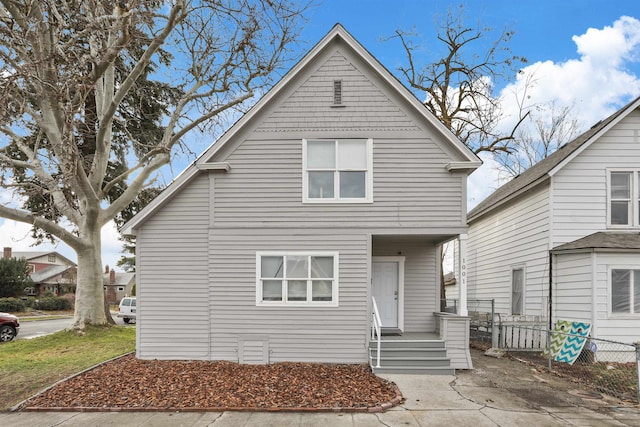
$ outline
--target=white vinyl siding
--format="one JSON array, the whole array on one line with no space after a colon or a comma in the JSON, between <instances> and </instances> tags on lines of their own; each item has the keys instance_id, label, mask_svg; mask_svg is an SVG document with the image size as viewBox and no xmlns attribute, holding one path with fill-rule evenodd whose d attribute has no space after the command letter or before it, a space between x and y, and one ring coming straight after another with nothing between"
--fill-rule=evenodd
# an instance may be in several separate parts
<instances>
[{"instance_id":1,"label":"white vinyl siding","mask_svg":"<svg viewBox=\"0 0 640 427\"><path fill-rule=\"evenodd\" d=\"M307 76L293 91L284 94L284 98L272 107L273 111L260 124L259 132L275 132L279 134L289 134L303 130L313 131L318 129L325 130L347 130L359 133L364 129L389 129L394 131L419 130L419 128L406 111L393 102L393 96L376 85L376 81L365 71L370 68L366 64L352 60L337 49L332 52L328 52L312 75ZM341 97L343 108L331 108L334 104L334 83L337 75L341 81ZM301 135L301 138L308 138L308 135Z\"/></svg>"},{"instance_id":2,"label":"white vinyl siding","mask_svg":"<svg viewBox=\"0 0 640 427\"><path fill-rule=\"evenodd\" d=\"M231 172L216 177L216 208L214 222L215 227L307 228L366 227L371 229L398 228L420 228L422 232L437 234L445 227L465 227L464 204L466 176L446 171L447 155L431 140L414 134L396 138L379 137L373 138L373 203L302 203L301 196L303 191L302 146L299 139L246 140L228 159L232 166Z\"/></svg>"},{"instance_id":3,"label":"white vinyl siding","mask_svg":"<svg viewBox=\"0 0 640 427\"><path fill-rule=\"evenodd\" d=\"M587 322L591 323L593 318L592 307L593 296L592 273L592 253L565 253L554 255L553 300L553 311L554 321L558 319Z\"/></svg>"},{"instance_id":4,"label":"white vinyl siding","mask_svg":"<svg viewBox=\"0 0 640 427\"><path fill-rule=\"evenodd\" d=\"M612 171L637 171L640 164L640 111L633 111L615 126L587 148L553 176L553 218L552 247L573 241L599 231L626 229L631 230L640 230L640 224L622 225L610 225L610 193L609 176ZM630 207L636 210L631 217L638 221L638 205L640 201L637 194Z\"/></svg>"},{"instance_id":5,"label":"white vinyl siding","mask_svg":"<svg viewBox=\"0 0 640 427\"><path fill-rule=\"evenodd\" d=\"M299 229L291 229L284 233L278 230L211 229L209 250L210 264L209 272L211 311L211 354L213 359L237 361L239 345L243 340L268 341L270 362L293 361L340 363L359 363L367 361L366 340L369 329L367 268L369 256L367 234L342 229L331 233L309 233ZM290 253L323 254L327 247L334 248L339 255L339 306L313 304L299 305L256 304L256 253Z\"/></svg>"},{"instance_id":6,"label":"white vinyl siding","mask_svg":"<svg viewBox=\"0 0 640 427\"><path fill-rule=\"evenodd\" d=\"M597 289L596 307L597 319L597 336L602 338L629 343L640 342L640 316L636 314L623 314L611 313L611 291L610 287L611 283L611 269L619 269L640 270L640 260L637 253L597 253L596 283Z\"/></svg>"},{"instance_id":7,"label":"white vinyl siding","mask_svg":"<svg viewBox=\"0 0 640 427\"><path fill-rule=\"evenodd\" d=\"M469 310L474 311L474 300L486 300L495 299L495 308L498 313L511 314L512 280L512 267L525 266L523 297L524 303L522 315L534 315L547 317L547 296L549 210L548 205L548 186L544 185L518 199L518 202L506 206L498 213L488 215L470 224L468 246L468 286ZM488 303L478 303L478 307L487 306Z\"/></svg>"},{"instance_id":8,"label":"white vinyl siding","mask_svg":"<svg viewBox=\"0 0 640 427\"><path fill-rule=\"evenodd\" d=\"M138 302L137 337L137 357L144 359L209 359L209 314L208 245L209 202L207 198L209 193L209 177L201 175L147 222L136 240L137 252L137 263L136 274Z\"/></svg>"}]
</instances>

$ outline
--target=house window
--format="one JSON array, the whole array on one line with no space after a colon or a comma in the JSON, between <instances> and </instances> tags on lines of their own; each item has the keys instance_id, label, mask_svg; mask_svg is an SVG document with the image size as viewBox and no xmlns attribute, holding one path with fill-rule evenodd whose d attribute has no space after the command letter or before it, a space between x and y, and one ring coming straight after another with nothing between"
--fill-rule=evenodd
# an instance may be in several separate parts
<instances>
[{"instance_id":1,"label":"house window","mask_svg":"<svg viewBox=\"0 0 640 427\"><path fill-rule=\"evenodd\" d=\"M257 253L257 305L323 305L338 306L338 253L332 252L316 253Z\"/></svg>"},{"instance_id":2,"label":"house window","mask_svg":"<svg viewBox=\"0 0 640 427\"><path fill-rule=\"evenodd\" d=\"M611 269L611 314L636 314L640 313L640 269Z\"/></svg>"},{"instance_id":3,"label":"house window","mask_svg":"<svg viewBox=\"0 0 640 427\"><path fill-rule=\"evenodd\" d=\"M640 175L640 171L611 171L609 175L609 224L612 226L640 226L640 188L639 190Z\"/></svg>"},{"instance_id":4,"label":"house window","mask_svg":"<svg viewBox=\"0 0 640 427\"><path fill-rule=\"evenodd\" d=\"M54 254L49 254L48 257L48 262L55 263L56 261L56 255Z\"/></svg>"},{"instance_id":5,"label":"house window","mask_svg":"<svg viewBox=\"0 0 640 427\"><path fill-rule=\"evenodd\" d=\"M343 139L339 140L303 140L303 202L334 202L367 203L372 202L372 185L373 179L372 164L372 139Z\"/></svg>"},{"instance_id":6,"label":"house window","mask_svg":"<svg viewBox=\"0 0 640 427\"><path fill-rule=\"evenodd\" d=\"M512 270L512 290L511 309L511 313L515 315L523 315L523 299L524 277L524 268L517 268Z\"/></svg>"},{"instance_id":7,"label":"house window","mask_svg":"<svg viewBox=\"0 0 640 427\"><path fill-rule=\"evenodd\" d=\"M124 287L120 286L118 288L117 286L117 290L118 292L122 292L126 289Z\"/></svg>"}]
</instances>

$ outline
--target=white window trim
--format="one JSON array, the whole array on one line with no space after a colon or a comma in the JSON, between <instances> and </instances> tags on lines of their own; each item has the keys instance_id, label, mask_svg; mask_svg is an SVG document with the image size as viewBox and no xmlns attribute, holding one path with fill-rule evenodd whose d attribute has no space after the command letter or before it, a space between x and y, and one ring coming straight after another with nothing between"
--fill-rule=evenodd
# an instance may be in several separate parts
<instances>
[{"instance_id":1,"label":"white window trim","mask_svg":"<svg viewBox=\"0 0 640 427\"><path fill-rule=\"evenodd\" d=\"M352 204L357 203L373 203L373 139L370 138L366 139L367 171L365 198L323 198L321 199L308 197L308 185L307 162L307 144L309 140L314 141L338 141L341 139L359 139L357 138L315 138L313 139L303 139L302 142L302 202L312 204L331 204L348 203Z\"/></svg>"},{"instance_id":2,"label":"white window trim","mask_svg":"<svg viewBox=\"0 0 640 427\"><path fill-rule=\"evenodd\" d=\"M511 265L509 272L510 273L509 280L509 308L510 314L515 315L524 316L526 312L526 264L519 264L517 265ZM520 314L513 314L513 274L515 270L522 270L523 274L522 293L522 305Z\"/></svg>"},{"instance_id":3,"label":"white window trim","mask_svg":"<svg viewBox=\"0 0 640 427\"><path fill-rule=\"evenodd\" d=\"M627 168L606 168L606 201L607 199L606 214L607 228L614 229L619 229L640 228L640 217L639 213L640 207L640 168L634 167ZM627 172L632 174L631 185L631 191L630 224L611 224L611 172Z\"/></svg>"},{"instance_id":4,"label":"white window trim","mask_svg":"<svg viewBox=\"0 0 640 427\"><path fill-rule=\"evenodd\" d=\"M294 307L313 307L317 308L328 307L339 307L339 252L335 251L258 251L256 254L256 306ZM264 256L329 256L333 257L334 281L334 285L332 288L332 301L328 302L324 301L308 301L304 302L300 301L286 302L286 281L283 277L283 301L262 301L261 266L261 258Z\"/></svg>"},{"instance_id":5,"label":"white window trim","mask_svg":"<svg viewBox=\"0 0 640 427\"><path fill-rule=\"evenodd\" d=\"M613 313L612 308L612 270L640 270L640 265L630 266L632 265L608 265L607 268L607 310L608 318L613 319L627 319L631 318L635 319L640 318L640 313Z\"/></svg>"}]
</instances>

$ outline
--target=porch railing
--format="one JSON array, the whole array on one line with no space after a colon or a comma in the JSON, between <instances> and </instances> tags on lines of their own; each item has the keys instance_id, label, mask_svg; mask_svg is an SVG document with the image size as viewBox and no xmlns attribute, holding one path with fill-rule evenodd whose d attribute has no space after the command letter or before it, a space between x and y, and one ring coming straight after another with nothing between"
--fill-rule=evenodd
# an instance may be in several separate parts
<instances>
[{"instance_id":1,"label":"porch railing","mask_svg":"<svg viewBox=\"0 0 640 427\"><path fill-rule=\"evenodd\" d=\"M377 338L377 353L376 368L380 368L381 341L381 327L382 327L379 313L375 297L372 296L372 311L371 334L371 340Z\"/></svg>"}]
</instances>

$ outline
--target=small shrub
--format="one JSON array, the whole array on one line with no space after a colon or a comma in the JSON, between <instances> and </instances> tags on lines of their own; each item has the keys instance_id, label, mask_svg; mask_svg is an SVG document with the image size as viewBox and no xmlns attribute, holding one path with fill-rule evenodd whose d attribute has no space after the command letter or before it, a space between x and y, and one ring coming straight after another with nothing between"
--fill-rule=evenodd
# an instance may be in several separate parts
<instances>
[{"instance_id":1,"label":"small shrub","mask_svg":"<svg viewBox=\"0 0 640 427\"><path fill-rule=\"evenodd\" d=\"M75 293L66 293L61 297L67 300L69 304L69 309L74 309L75 305Z\"/></svg>"},{"instance_id":2,"label":"small shrub","mask_svg":"<svg viewBox=\"0 0 640 427\"><path fill-rule=\"evenodd\" d=\"M40 310L57 311L62 310L66 310L70 309L71 305L68 299L57 297L46 297L35 301L33 308Z\"/></svg>"},{"instance_id":3,"label":"small shrub","mask_svg":"<svg viewBox=\"0 0 640 427\"><path fill-rule=\"evenodd\" d=\"M26 302L20 299L14 298L0 298L0 312L22 312L26 311L27 306Z\"/></svg>"}]
</instances>

